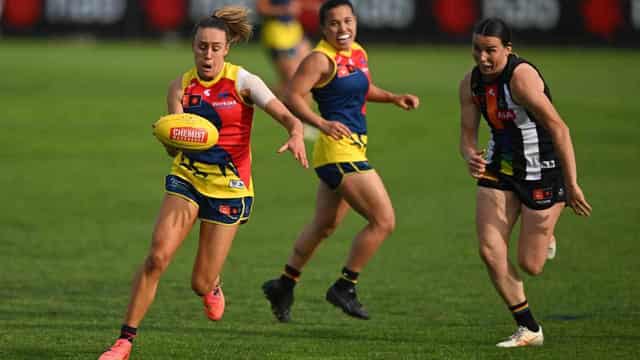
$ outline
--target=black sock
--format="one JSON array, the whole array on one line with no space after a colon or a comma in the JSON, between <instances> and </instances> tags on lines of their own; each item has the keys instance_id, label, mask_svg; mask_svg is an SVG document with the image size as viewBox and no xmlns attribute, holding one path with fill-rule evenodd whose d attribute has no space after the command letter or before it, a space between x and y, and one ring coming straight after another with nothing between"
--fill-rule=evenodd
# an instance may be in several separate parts
<instances>
[{"instance_id":1,"label":"black sock","mask_svg":"<svg viewBox=\"0 0 640 360\"><path fill-rule=\"evenodd\" d=\"M135 338L137 334L137 328L131 327L127 325L122 325L121 330L120 339L125 339L132 343Z\"/></svg>"},{"instance_id":2,"label":"black sock","mask_svg":"<svg viewBox=\"0 0 640 360\"><path fill-rule=\"evenodd\" d=\"M301 272L287 264L286 263L283 273L280 278L281 283L286 290L292 290L298 282Z\"/></svg>"},{"instance_id":3,"label":"black sock","mask_svg":"<svg viewBox=\"0 0 640 360\"><path fill-rule=\"evenodd\" d=\"M531 331L536 332L539 330L539 326L535 320L529 308L527 300L523 302L509 307L512 313L515 320L519 326L523 326Z\"/></svg>"},{"instance_id":4,"label":"black sock","mask_svg":"<svg viewBox=\"0 0 640 360\"><path fill-rule=\"evenodd\" d=\"M336 281L335 285L338 289L343 290L347 290L353 288L357 284L358 280L359 273L352 271L345 267L343 267L341 274L343 275Z\"/></svg>"}]
</instances>

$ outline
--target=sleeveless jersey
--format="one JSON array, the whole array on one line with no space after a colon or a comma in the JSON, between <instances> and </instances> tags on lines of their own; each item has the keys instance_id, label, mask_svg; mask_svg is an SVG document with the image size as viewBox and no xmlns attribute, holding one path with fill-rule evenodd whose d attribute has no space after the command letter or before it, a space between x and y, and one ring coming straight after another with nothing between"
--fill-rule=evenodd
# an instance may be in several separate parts
<instances>
[{"instance_id":1,"label":"sleeveless jersey","mask_svg":"<svg viewBox=\"0 0 640 360\"><path fill-rule=\"evenodd\" d=\"M207 196L219 198L232 198L253 196L253 189L251 173L251 161L250 138L254 109L243 101L237 90L236 81L240 67L226 62L219 75L211 81L203 81L198 76L196 68L192 68L183 75L182 82L183 93L182 106L185 113L193 113L208 119L219 130L219 140L215 146L203 152L181 152L174 160L171 173L186 179L200 192Z\"/></svg>"},{"instance_id":2,"label":"sleeveless jersey","mask_svg":"<svg viewBox=\"0 0 640 360\"><path fill-rule=\"evenodd\" d=\"M362 161L366 161L367 132L366 115L366 96L369 90L370 78L367 55L364 49L358 44L354 42L348 51L339 51L322 39L313 51L325 54L332 62L334 66L333 73L329 80L314 87L311 92L323 118L327 120L338 121L347 126L352 132L351 138L344 138L337 141L324 134L320 135L314 147L313 166L316 167L331 163Z\"/></svg>"},{"instance_id":3,"label":"sleeveless jersey","mask_svg":"<svg viewBox=\"0 0 640 360\"><path fill-rule=\"evenodd\" d=\"M554 149L551 137L546 129L522 106L516 103L511 96L510 87L510 81L517 66L524 63L530 64L542 76L535 66L523 59L511 54L501 75L493 81L489 82L484 81L477 66L473 69L471 79L471 90L474 102L481 112L490 127L491 135L487 152L488 170L497 173L501 173L522 180L541 180L545 173L560 171L560 163ZM545 95L551 100L550 90L543 78Z\"/></svg>"},{"instance_id":4,"label":"sleeveless jersey","mask_svg":"<svg viewBox=\"0 0 640 360\"><path fill-rule=\"evenodd\" d=\"M370 78L367 55L364 49L359 45L354 43L349 51L338 51L327 42L322 40L313 51L322 52L334 63L334 71L332 77L324 83L312 88L313 99L317 102L321 115L328 120L339 121L348 127L353 132L359 134L366 134L367 130L366 123L366 98L369 88Z\"/></svg>"}]
</instances>

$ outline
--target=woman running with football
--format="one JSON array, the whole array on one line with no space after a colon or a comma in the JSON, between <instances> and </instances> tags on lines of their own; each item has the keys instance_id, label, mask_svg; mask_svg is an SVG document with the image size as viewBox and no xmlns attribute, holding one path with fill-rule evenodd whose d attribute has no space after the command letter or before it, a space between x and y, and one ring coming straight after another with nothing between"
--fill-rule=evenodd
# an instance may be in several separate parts
<instances>
[{"instance_id":1,"label":"woman running with football","mask_svg":"<svg viewBox=\"0 0 640 360\"><path fill-rule=\"evenodd\" d=\"M479 251L495 287L513 314L518 329L510 338L496 345L500 347L513 347L543 344L543 331L531 313L524 291L523 282L515 267L508 259L508 243L517 219L521 222L518 243L518 262L522 270L534 276L542 272L547 256L547 248L553 239L554 228L563 209L569 205L577 215L590 216L591 209L577 181L576 161L569 130L552 103L549 89L541 74L535 66L512 53L511 31L501 19L491 18L480 22L475 26L472 41L472 54L477 66L461 80L459 91L461 114L460 150L471 176L477 180L476 209L476 228L479 241ZM491 138L487 152L479 149L476 142L481 114L486 119L491 131Z\"/></svg>"},{"instance_id":2,"label":"woman running with football","mask_svg":"<svg viewBox=\"0 0 640 360\"><path fill-rule=\"evenodd\" d=\"M290 151L303 167L308 167L302 134L302 123L274 96L261 79L238 66L224 61L231 45L248 40L252 28L247 20L247 8L227 6L215 11L213 15L195 24L192 44L195 66L172 82L169 87L167 101L169 113L193 113L210 120L219 131L219 141L213 148L199 153L167 149L174 159L170 174L166 178L166 192L153 233L150 250L134 279L131 296L120 337L113 346L101 356L101 360L128 359L139 325L154 299L160 278L197 219L201 220L200 224L199 243L192 274L192 290L203 299L205 315L212 320L221 320L226 303L220 286L220 273L239 225L247 221L251 212L254 193L251 173L250 134L255 103L289 131L289 139L279 148L278 152Z\"/></svg>"},{"instance_id":3,"label":"woman running with football","mask_svg":"<svg viewBox=\"0 0 640 360\"><path fill-rule=\"evenodd\" d=\"M366 156L367 134L364 104L368 101L391 103L405 110L416 109L420 100L412 94L397 95L375 86L370 79L367 55L364 49L355 42L356 32L356 16L349 0L329 0L321 6L319 15L323 38L311 54L304 59L293 78L288 95L288 102L293 112L306 122L318 128L322 133L315 143L313 165L320 180L314 218L304 229L294 244L293 249L281 277L264 283L263 290L277 319L283 322L290 321L290 309L293 302L293 290L304 266L309 261L320 242L331 234L344 218L350 208L354 209L369 222L356 236L340 277L327 291L325 299L349 315L361 319L368 319L369 315L357 299L355 288L360 273L395 226L395 217L391 202L380 176L369 164ZM310 92L319 106L321 115L314 113L305 98Z\"/></svg>"}]
</instances>

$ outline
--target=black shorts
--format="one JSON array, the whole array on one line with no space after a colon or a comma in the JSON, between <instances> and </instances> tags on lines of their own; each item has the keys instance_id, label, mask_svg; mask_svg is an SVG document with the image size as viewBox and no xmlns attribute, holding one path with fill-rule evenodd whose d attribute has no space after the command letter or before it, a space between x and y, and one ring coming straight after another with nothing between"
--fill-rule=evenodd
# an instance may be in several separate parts
<instances>
[{"instance_id":1,"label":"black shorts","mask_svg":"<svg viewBox=\"0 0 640 360\"><path fill-rule=\"evenodd\" d=\"M477 182L478 186L514 192L522 203L529 208L535 210L542 210L547 209L557 203L561 203L566 201L566 197L562 173L558 172L544 175L542 180L530 181L517 179L511 176L505 175L500 173L496 175L492 173L487 173Z\"/></svg>"},{"instance_id":2,"label":"black shorts","mask_svg":"<svg viewBox=\"0 0 640 360\"><path fill-rule=\"evenodd\" d=\"M332 163L320 166L315 169L316 173L321 180L333 190L336 190L342 182L344 177L351 174L373 170L373 168L368 161L357 161L355 162L348 162Z\"/></svg>"}]
</instances>

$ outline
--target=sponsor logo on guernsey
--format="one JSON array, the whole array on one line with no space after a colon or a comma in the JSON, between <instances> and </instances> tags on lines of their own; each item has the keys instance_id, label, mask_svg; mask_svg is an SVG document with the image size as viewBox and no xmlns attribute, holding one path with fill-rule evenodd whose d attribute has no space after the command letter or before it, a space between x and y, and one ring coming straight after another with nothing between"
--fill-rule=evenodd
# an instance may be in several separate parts
<instances>
[{"instance_id":1,"label":"sponsor logo on guernsey","mask_svg":"<svg viewBox=\"0 0 640 360\"><path fill-rule=\"evenodd\" d=\"M498 110L497 115L499 120L506 121L511 121L515 120L516 116L515 112L511 109L506 109L508 110Z\"/></svg>"},{"instance_id":2,"label":"sponsor logo on guernsey","mask_svg":"<svg viewBox=\"0 0 640 360\"><path fill-rule=\"evenodd\" d=\"M239 189L244 189L245 187L245 185L243 181L239 179L232 179L231 181L230 179L229 186L230 188Z\"/></svg>"},{"instance_id":3,"label":"sponsor logo on guernsey","mask_svg":"<svg viewBox=\"0 0 640 360\"><path fill-rule=\"evenodd\" d=\"M170 140L189 142L190 143L206 143L208 138L208 134L206 130L201 128L187 127L176 127L170 129Z\"/></svg>"},{"instance_id":4,"label":"sponsor logo on guernsey","mask_svg":"<svg viewBox=\"0 0 640 360\"><path fill-rule=\"evenodd\" d=\"M237 105L237 101L233 99L234 100L228 100L214 101L210 102L211 106L215 108L228 108Z\"/></svg>"}]
</instances>

